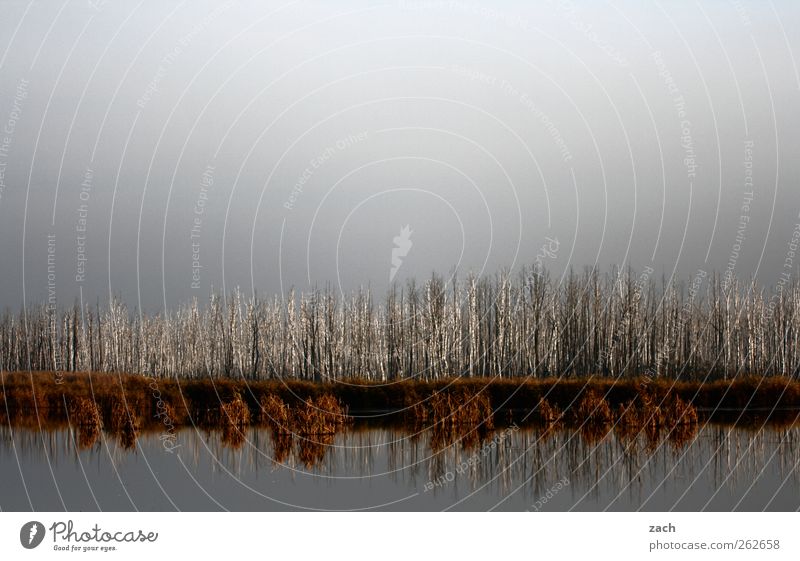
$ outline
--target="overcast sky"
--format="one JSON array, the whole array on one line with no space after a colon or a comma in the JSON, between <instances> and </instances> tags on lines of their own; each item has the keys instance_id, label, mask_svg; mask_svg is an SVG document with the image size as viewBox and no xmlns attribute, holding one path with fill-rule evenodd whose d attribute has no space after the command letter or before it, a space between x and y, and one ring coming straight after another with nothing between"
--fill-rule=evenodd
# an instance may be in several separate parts
<instances>
[{"instance_id":1,"label":"overcast sky","mask_svg":"<svg viewBox=\"0 0 800 561\"><path fill-rule=\"evenodd\" d=\"M439 273L493 272L539 261L557 277L570 267L626 265L688 279L700 268L775 284L787 269L795 275L800 257L787 268L792 240L800 236L800 81L798 77L800 4L787 1L558 2L362 1L213 2L140 1L3 1L0 35L0 306L15 309L55 294L60 305L120 296L131 306L153 311L194 296L205 300L212 288L271 294L329 284L346 292L363 283L381 293L389 283Z\"/></svg>"}]
</instances>

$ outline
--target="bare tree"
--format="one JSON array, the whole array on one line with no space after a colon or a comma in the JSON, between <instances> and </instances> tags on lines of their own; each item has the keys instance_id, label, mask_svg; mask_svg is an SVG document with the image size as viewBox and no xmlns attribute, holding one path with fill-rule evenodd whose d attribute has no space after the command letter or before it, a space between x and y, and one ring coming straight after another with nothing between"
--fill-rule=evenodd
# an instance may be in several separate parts
<instances>
[{"instance_id":1,"label":"bare tree","mask_svg":"<svg viewBox=\"0 0 800 561\"><path fill-rule=\"evenodd\" d=\"M604 276L594 270L568 274L561 283L552 281L546 271L526 266L515 281L506 270L489 279L469 275L463 282L434 275L421 286L410 280L405 287L391 286L382 305L375 306L370 289L364 288L339 301L330 287L299 295L292 289L285 299L245 298L237 288L226 299L214 292L202 307L196 298L168 314L132 313L114 297L104 306L78 306L56 312L46 306L29 307L16 315L6 311L0 320L0 370L55 370L147 373L158 376L199 377L239 376L254 379L282 377L323 381L358 377L380 381L416 377L433 380L451 376L563 376L597 374L609 376L733 377L745 374L798 376L800 365L800 285L796 280L770 292L755 283L698 274L687 283L656 283L648 276L635 278L631 271L612 271Z\"/></svg>"}]
</instances>

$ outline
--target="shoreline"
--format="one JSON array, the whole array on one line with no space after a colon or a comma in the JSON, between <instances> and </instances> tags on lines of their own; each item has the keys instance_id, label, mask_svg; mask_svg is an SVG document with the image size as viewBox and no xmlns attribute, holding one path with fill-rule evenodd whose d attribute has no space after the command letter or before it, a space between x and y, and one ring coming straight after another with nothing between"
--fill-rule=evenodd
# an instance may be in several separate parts
<instances>
[{"instance_id":1,"label":"shoreline","mask_svg":"<svg viewBox=\"0 0 800 561\"><path fill-rule=\"evenodd\" d=\"M221 431L223 442L236 447L243 445L250 427L266 427L284 455L296 440L308 465L319 459L338 433L352 429L383 425L404 428L415 434L429 433L434 451L458 442L472 447L501 427L543 427L547 430L576 429L593 442L613 431L626 440L643 434L650 443L666 438L676 444L689 443L705 424L779 428L793 426L800 420L800 382L784 378L747 378L703 384L642 378L617 380L596 377L580 379L455 379L430 382L407 380L388 385L359 381L328 383L271 380L256 382L228 379L162 379L130 374L30 372L0 373L0 426L38 430L73 428L81 449L93 446L104 432L115 436L126 450L135 448L140 434L158 430L165 450L172 453L181 447L176 434L184 427Z\"/></svg>"},{"instance_id":2,"label":"shoreline","mask_svg":"<svg viewBox=\"0 0 800 561\"><path fill-rule=\"evenodd\" d=\"M252 410L258 410L260 397L274 395L291 405L328 395L340 400L354 418L402 413L439 395L460 392L467 396L485 396L495 414L511 410L530 411L543 399L564 411L576 406L582 397L591 392L605 399L613 409L646 393L653 399L661 401L670 396L678 396L701 412L752 413L800 410L800 381L784 377L747 377L703 383L694 381L673 382L665 379L592 377L578 378L455 378L433 381L404 380L392 383L378 383L360 380L317 382L292 379L251 381L230 378L202 379L157 378L136 374L52 372L0 372L0 415L21 413L30 408L59 408L59 402L69 398L85 398L100 402L111 399L121 399L131 407L145 409L148 403L155 407L161 402L176 407L184 403L188 409L214 408L239 397Z\"/></svg>"}]
</instances>

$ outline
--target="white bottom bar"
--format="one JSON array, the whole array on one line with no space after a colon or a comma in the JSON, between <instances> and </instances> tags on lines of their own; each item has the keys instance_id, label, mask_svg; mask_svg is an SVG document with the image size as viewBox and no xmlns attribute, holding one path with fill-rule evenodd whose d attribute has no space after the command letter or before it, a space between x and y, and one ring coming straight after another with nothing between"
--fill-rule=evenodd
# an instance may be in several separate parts
<instances>
[{"instance_id":1,"label":"white bottom bar","mask_svg":"<svg viewBox=\"0 0 800 561\"><path fill-rule=\"evenodd\" d=\"M229 558L259 554L259 558L349 560L364 558L405 561L411 558L490 559L531 559L551 555L569 558L585 555L600 559L686 558L709 559L800 559L797 513L392 513L216 513L1 513L0 553L3 559L98 558L119 560L170 555L190 555L200 559ZM22 545L38 541L39 545L30 550ZM40 522L35 531L30 531L30 521ZM131 543L125 539L144 540Z\"/></svg>"}]
</instances>

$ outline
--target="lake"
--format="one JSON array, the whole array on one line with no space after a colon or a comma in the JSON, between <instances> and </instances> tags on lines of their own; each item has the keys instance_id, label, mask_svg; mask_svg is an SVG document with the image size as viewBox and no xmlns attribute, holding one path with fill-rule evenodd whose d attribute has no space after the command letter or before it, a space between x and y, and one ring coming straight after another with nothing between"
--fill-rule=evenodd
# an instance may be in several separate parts
<instances>
[{"instance_id":1,"label":"lake","mask_svg":"<svg viewBox=\"0 0 800 561\"><path fill-rule=\"evenodd\" d=\"M183 428L175 434L168 452L164 434L142 431L134 448L126 447L118 438L104 432L87 447L70 428L36 429L4 426L0 431L0 507L4 511L34 510L61 511L351 510L596 511L797 510L800 506L800 427L742 427L708 424L692 435L678 437L587 433L575 430L547 430L541 427L503 427L468 442L442 442L430 434L392 426L363 426L359 424L322 442L274 437L268 428L250 426L242 437L234 439L220 431Z\"/></svg>"}]
</instances>

